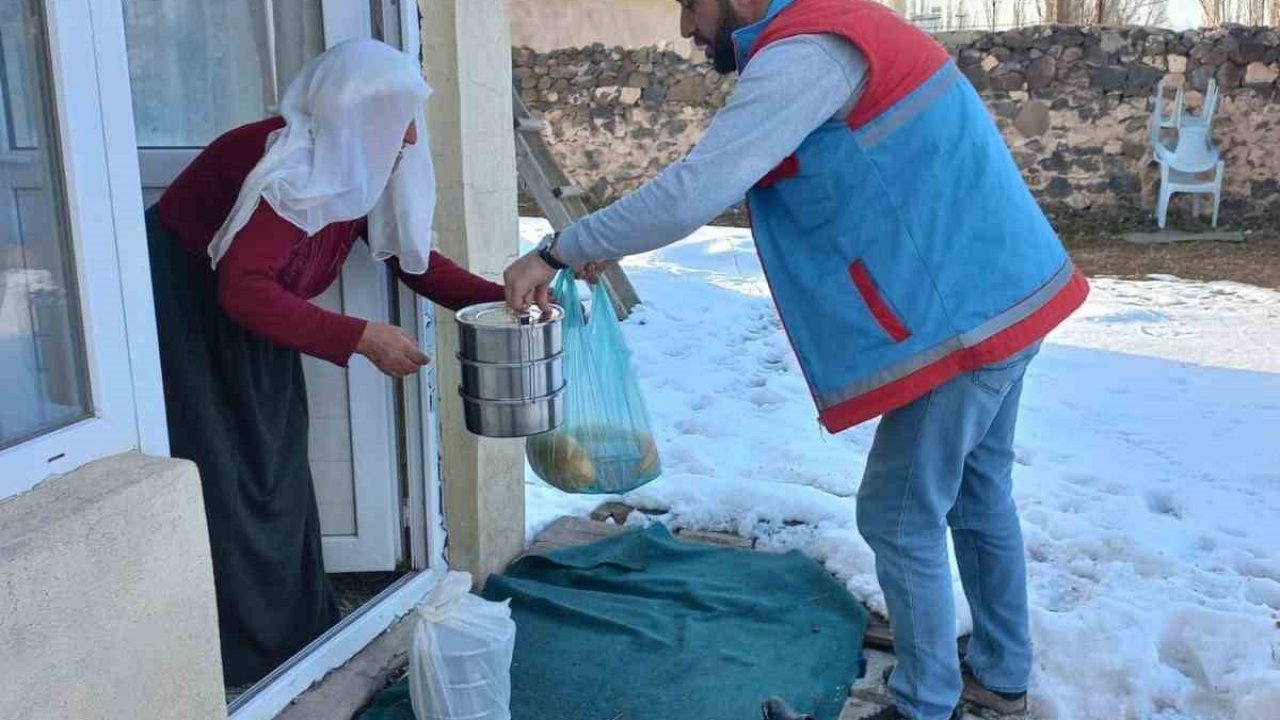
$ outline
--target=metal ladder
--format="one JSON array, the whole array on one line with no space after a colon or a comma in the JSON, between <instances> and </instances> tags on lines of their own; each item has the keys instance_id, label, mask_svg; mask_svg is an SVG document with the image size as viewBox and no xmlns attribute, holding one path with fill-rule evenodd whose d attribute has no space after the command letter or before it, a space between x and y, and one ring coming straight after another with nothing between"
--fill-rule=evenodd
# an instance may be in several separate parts
<instances>
[{"instance_id":1,"label":"metal ladder","mask_svg":"<svg viewBox=\"0 0 1280 720\"><path fill-rule=\"evenodd\" d=\"M519 179L538 204L544 216L556 231L562 230L590 213L582 198L584 191L572 183L555 160L541 134L546 126L545 122L533 117L520 96L519 91L513 86L512 90L515 130L516 165ZM613 262L601 275L601 280L619 318L624 320L640 300L633 286L620 266Z\"/></svg>"}]
</instances>

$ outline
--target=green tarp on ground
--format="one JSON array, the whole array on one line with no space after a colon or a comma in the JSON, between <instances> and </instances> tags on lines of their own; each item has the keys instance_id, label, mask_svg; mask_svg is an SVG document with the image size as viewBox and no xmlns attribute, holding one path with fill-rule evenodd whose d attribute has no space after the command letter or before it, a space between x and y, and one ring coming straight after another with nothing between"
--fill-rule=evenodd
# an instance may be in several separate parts
<instances>
[{"instance_id":1,"label":"green tarp on ground","mask_svg":"<svg viewBox=\"0 0 1280 720\"><path fill-rule=\"evenodd\" d=\"M517 630L512 672L512 718L520 720L755 720L765 697L775 695L822 720L835 720L861 667L861 646L867 618L866 611L821 565L799 553L771 554L679 542L660 524L648 529L520 560L504 574L491 577L482 595L492 600L510 599ZM359 720L413 720L403 681L389 688Z\"/></svg>"}]
</instances>

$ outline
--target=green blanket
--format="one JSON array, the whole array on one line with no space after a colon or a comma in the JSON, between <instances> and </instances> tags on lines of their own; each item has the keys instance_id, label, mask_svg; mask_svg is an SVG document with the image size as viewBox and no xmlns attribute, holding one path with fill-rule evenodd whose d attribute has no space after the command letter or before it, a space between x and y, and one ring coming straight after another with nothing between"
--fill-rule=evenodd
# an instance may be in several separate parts
<instances>
[{"instance_id":1,"label":"green blanket","mask_svg":"<svg viewBox=\"0 0 1280 720\"><path fill-rule=\"evenodd\" d=\"M646 530L520 560L504 574L491 577L482 594L491 600L510 599L517 630L512 672L511 716L516 720L756 720L764 699L774 694L822 720L837 719L850 684L861 671L861 647L867 616L861 605L816 562L797 552L778 555L692 544L675 540L661 524ZM396 707L408 709L407 694L393 686L382 699L386 705L370 708L360 720L408 720L412 714L391 714Z\"/></svg>"}]
</instances>

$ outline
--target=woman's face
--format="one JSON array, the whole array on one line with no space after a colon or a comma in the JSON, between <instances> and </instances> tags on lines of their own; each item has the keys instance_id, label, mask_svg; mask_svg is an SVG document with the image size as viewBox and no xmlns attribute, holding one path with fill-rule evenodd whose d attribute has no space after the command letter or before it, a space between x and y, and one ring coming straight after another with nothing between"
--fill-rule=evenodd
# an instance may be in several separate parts
<instances>
[{"instance_id":1,"label":"woman's face","mask_svg":"<svg viewBox=\"0 0 1280 720\"><path fill-rule=\"evenodd\" d=\"M393 174L397 170L403 155L405 149L412 145L415 145L418 139L415 121L411 121L406 130L403 140L401 151L397 155L392 170Z\"/></svg>"}]
</instances>

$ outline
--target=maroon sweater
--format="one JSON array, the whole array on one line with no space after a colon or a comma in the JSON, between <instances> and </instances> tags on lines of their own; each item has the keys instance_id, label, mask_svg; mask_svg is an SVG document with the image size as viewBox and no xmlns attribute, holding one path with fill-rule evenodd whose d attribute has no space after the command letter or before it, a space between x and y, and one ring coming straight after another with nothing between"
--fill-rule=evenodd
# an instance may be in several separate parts
<instances>
[{"instance_id":1,"label":"maroon sweater","mask_svg":"<svg viewBox=\"0 0 1280 720\"><path fill-rule=\"evenodd\" d=\"M311 237L278 215L267 203L261 201L252 217L236 237L216 269L218 303L230 317L250 331L273 342L345 367L365 328L367 321L324 310L308 301L325 291L336 279L355 241L366 234L366 219L330 224ZM245 178L263 155L268 134L284 125L282 118L275 117L232 129L212 142L172 183L155 206L162 223L177 236L188 251L207 262L207 247L233 206ZM428 270L419 276L404 273L394 258L387 262L398 278L419 294L454 311L475 303L504 300L503 287L471 273L432 251Z\"/></svg>"}]
</instances>

